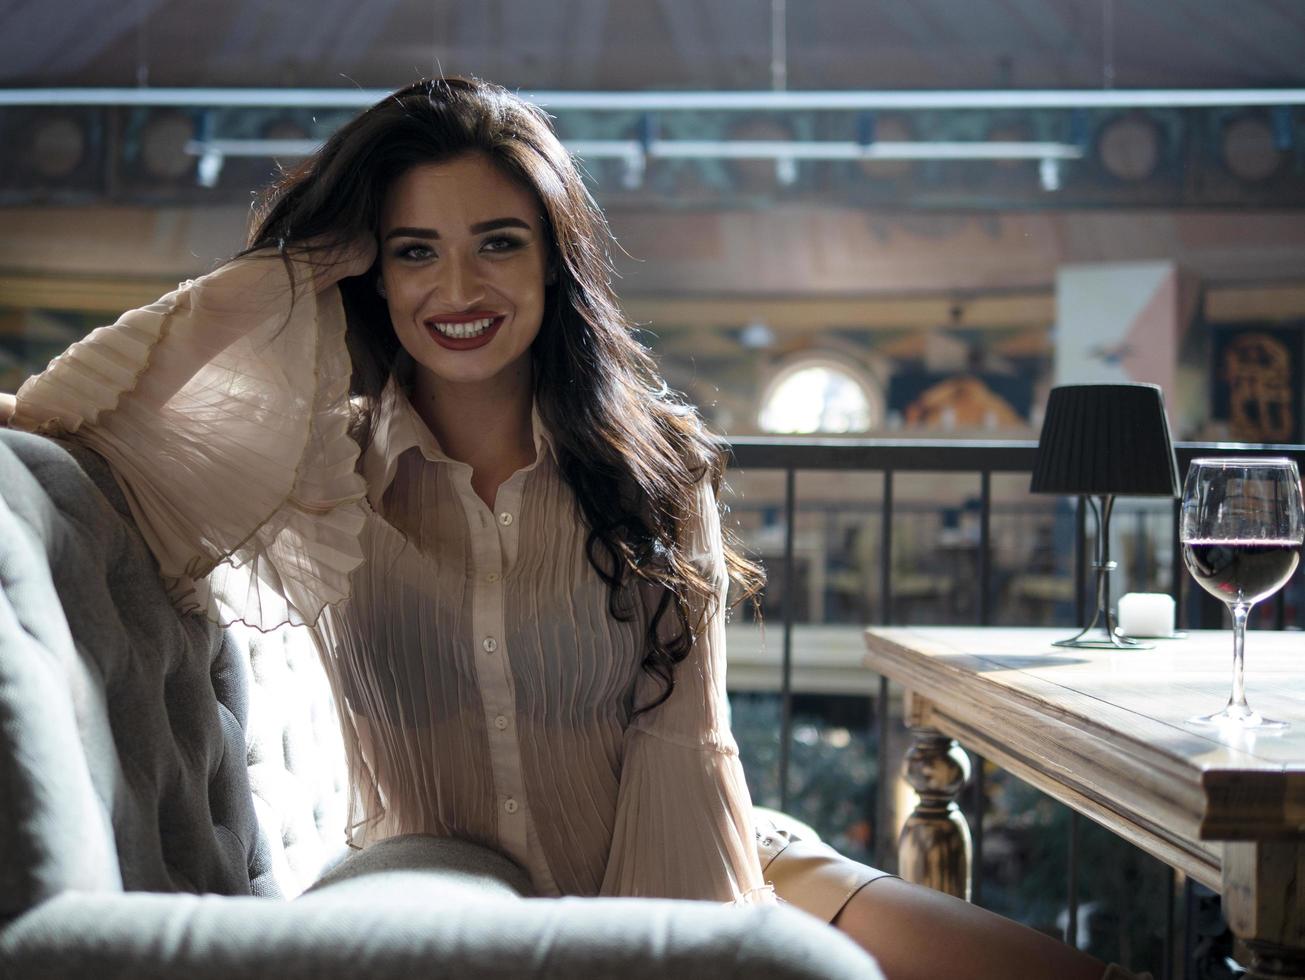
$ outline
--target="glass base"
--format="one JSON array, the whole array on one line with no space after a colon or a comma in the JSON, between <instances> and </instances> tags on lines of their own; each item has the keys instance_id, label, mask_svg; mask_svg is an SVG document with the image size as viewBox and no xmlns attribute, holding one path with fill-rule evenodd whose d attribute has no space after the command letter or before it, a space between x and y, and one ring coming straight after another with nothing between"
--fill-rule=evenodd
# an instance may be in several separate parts
<instances>
[{"instance_id":1,"label":"glass base","mask_svg":"<svg viewBox=\"0 0 1305 980\"><path fill-rule=\"evenodd\" d=\"M1237 709L1230 706L1219 712L1203 716L1196 716L1188 719L1189 724L1242 730L1281 731L1290 727L1288 722L1265 718L1257 712L1248 708Z\"/></svg>"}]
</instances>

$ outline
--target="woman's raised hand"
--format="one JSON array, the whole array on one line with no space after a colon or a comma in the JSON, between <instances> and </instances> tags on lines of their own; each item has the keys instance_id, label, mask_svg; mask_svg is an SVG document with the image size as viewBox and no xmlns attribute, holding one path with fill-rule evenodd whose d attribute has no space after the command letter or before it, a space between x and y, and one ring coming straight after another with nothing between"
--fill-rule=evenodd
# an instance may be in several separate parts
<instances>
[{"instance_id":1,"label":"woman's raised hand","mask_svg":"<svg viewBox=\"0 0 1305 980\"><path fill-rule=\"evenodd\" d=\"M370 233L333 252L333 257L338 264L342 273L341 278L363 275L370 270L375 261L378 249L375 236Z\"/></svg>"},{"instance_id":2,"label":"woman's raised hand","mask_svg":"<svg viewBox=\"0 0 1305 980\"><path fill-rule=\"evenodd\" d=\"M0 427L8 427L9 422L16 409L16 395L0 392Z\"/></svg>"},{"instance_id":3,"label":"woman's raised hand","mask_svg":"<svg viewBox=\"0 0 1305 980\"><path fill-rule=\"evenodd\" d=\"M343 279L366 274L375 262L377 251L377 243L374 235L368 234L342 244L332 240L315 239L307 242L302 254L312 264L319 289Z\"/></svg>"}]
</instances>

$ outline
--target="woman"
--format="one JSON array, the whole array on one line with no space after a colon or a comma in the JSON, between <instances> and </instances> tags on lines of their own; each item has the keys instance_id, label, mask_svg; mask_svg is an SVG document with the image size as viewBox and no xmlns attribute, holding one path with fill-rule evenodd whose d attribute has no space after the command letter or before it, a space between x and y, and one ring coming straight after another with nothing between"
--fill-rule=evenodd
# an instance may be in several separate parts
<instances>
[{"instance_id":1,"label":"woman","mask_svg":"<svg viewBox=\"0 0 1305 980\"><path fill-rule=\"evenodd\" d=\"M1100 976L1104 965L1019 925L841 858L829 849L756 828L728 719L724 683L724 603L731 580L747 595L759 586L759 572L724 541L717 501L723 459L694 412L671 395L623 320L610 287L606 229L571 160L538 110L486 82L445 79L409 86L360 115L272 191L241 258L80 342L25 384L9 407L14 426L77 438L110 460L179 608L268 629L287 622L310 625L339 704L351 776L351 842L357 846L409 831L464 837L503 851L527 869L540 895L644 895L752 903L783 898L833 923L874 953L890 977Z\"/></svg>"}]
</instances>

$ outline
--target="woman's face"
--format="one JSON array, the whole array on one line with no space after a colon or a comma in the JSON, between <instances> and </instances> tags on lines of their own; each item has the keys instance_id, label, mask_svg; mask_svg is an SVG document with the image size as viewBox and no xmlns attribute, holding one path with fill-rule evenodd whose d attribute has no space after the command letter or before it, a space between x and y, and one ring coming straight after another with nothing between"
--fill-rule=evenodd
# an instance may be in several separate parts
<instances>
[{"instance_id":1,"label":"woman's face","mask_svg":"<svg viewBox=\"0 0 1305 980\"><path fill-rule=\"evenodd\" d=\"M529 383L529 351L543 320L550 245L535 194L504 174L483 154L467 154L445 162L419 165L409 170L392 185L384 203L379 231L382 281L394 328L404 349L435 384Z\"/></svg>"}]
</instances>

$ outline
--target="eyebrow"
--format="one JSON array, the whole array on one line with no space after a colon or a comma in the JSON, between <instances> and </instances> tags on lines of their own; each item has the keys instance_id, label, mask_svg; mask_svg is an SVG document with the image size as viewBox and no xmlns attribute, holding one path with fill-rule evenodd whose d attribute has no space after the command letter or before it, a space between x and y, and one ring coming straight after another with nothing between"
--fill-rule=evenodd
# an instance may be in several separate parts
<instances>
[{"instance_id":1,"label":"eyebrow","mask_svg":"<svg viewBox=\"0 0 1305 980\"><path fill-rule=\"evenodd\" d=\"M518 228L530 231L530 225L521 219L513 217L503 217L480 222L469 227L469 231L474 234L478 234L503 228ZM432 228L425 228L405 226L395 228L386 234L384 240L387 241L396 237L408 237L435 240L440 238L438 231Z\"/></svg>"}]
</instances>

